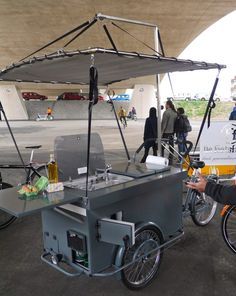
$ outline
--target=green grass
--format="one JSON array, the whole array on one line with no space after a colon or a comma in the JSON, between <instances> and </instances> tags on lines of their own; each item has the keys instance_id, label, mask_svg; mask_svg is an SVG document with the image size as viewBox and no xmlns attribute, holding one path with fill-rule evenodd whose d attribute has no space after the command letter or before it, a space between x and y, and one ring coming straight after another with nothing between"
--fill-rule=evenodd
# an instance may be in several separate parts
<instances>
[{"instance_id":1,"label":"green grass","mask_svg":"<svg viewBox=\"0 0 236 296\"><path fill-rule=\"evenodd\" d=\"M184 108L185 112L185 113L189 118L193 119L198 120L202 119L206 109L208 101L175 101L173 102L176 108L180 107ZM235 104L234 102L216 102L216 106L213 110L212 108L212 113L211 118L217 120L228 120L230 114Z\"/></svg>"}]
</instances>

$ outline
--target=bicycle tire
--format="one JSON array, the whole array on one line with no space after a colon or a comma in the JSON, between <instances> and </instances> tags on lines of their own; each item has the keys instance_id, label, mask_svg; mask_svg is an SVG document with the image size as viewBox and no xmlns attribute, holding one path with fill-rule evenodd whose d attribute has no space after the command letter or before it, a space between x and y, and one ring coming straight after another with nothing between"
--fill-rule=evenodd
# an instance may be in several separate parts
<instances>
[{"instance_id":1,"label":"bicycle tire","mask_svg":"<svg viewBox=\"0 0 236 296\"><path fill-rule=\"evenodd\" d=\"M18 218L0 209L0 230L1 230L7 227L15 221ZM3 181L2 185L2 189L0 190L2 190L13 187L11 184L5 183Z\"/></svg>"},{"instance_id":2,"label":"bicycle tire","mask_svg":"<svg viewBox=\"0 0 236 296\"><path fill-rule=\"evenodd\" d=\"M221 229L223 237L224 240L226 244L230 249L233 253L236 253L236 205L232 205L234 206L230 206L225 212L222 218L221 223Z\"/></svg>"},{"instance_id":3,"label":"bicycle tire","mask_svg":"<svg viewBox=\"0 0 236 296\"><path fill-rule=\"evenodd\" d=\"M44 176L48 178L48 165L46 164L44 165L42 165L37 168L34 169L40 174L40 176ZM36 173L36 172L33 171L30 177L31 181L34 183L36 182L39 177Z\"/></svg>"},{"instance_id":4,"label":"bicycle tire","mask_svg":"<svg viewBox=\"0 0 236 296\"><path fill-rule=\"evenodd\" d=\"M125 268L121 271L121 275L122 281L126 287L132 290L139 290L145 287L151 283L156 277L161 263L163 254L163 250L161 249L157 250L155 255L152 253L143 258L136 262ZM156 227L147 225L142 227L136 231L135 236L135 244L131 248L127 248L124 253L123 258L123 265L127 264L135 260L139 257L144 255L144 253L152 250L161 245L161 236L159 231Z\"/></svg>"},{"instance_id":5,"label":"bicycle tire","mask_svg":"<svg viewBox=\"0 0 236 296\"><path fill-rule=\"evenodd\" d=\"M213 218L216 212L217 206L217 202L215 201L210 197L204 193L194 192L195 193L192 198L191 201L191 206L190 210L191 214L191 217L194 223L198 226L206 226Z\"/></svg>"}]
</instances>

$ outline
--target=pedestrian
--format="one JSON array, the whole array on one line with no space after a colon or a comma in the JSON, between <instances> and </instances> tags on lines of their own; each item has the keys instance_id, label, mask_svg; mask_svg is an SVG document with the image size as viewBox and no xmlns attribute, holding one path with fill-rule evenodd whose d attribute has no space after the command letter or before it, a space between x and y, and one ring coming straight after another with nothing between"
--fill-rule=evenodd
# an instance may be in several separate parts
<instances>
[{"instance_id":1,"label":"pedestrian","mask_svg":"<svg viewBox=\"0 0 236 296\"><path fill-rule=\"evenodd\" d=\"M168 100L165 105L166 110L164 111L161 124L162 138L169 146L168 148L170 152L169 155L169 164L171 165L173 161L173 157L174 151L173 146L174 148L174 129L175 121L177 117L177 113L174 105L172 101ZM164 148L162 145L162 156L164 156Z\"/></svg>"},{"instance_id":2,"label":"pedestrian","mask_svg":"<svg viewBox=\"0 0 236 296\"><path fill-rule=\"evenodd\" d=\"M229 117L229 120L236 120L236 103L234 108L233 106L233 111L231 113Z\"/></svg>"},{"instance_id":3,"label":"pedestrian","mask_svg":"<svg viewBox=\"0 0 236 296\"><path fill-rule=\"evenodd\" d=\"M192 182L189 182L185 185L189 188L194 189L200 192L205 192L205 194L209 196L216 201L223 204L230 205L235 205L236 203L236 185L226 185L218 184L214 182L210 181L207 181L200 173L198 176L200 180L196 183Z\"/></svg>"},{"instance_id":4,"label":"pedestrian","mask_svg":"<svg viewBox=\"0 0 236 296\"><path fill-rule=\"evenodd\" d=\"M156 141L157 135L157 120L156 109L155 107L151 107L149 111L149 116L150 117L146 118L144 130L144 136L143 138L144 142L144 146L145 150L144 155L141 161L141 163L145 163L147 157L150 149L152 147L154 156L157 156L157 145Z\"/></svg>"},{"instance_id":5,"label":"pedestrian","mask_svg":"<svg viewBox=\"0 0 236 296\"><path fill-rule=\"evenodd\" d=\"M186 115L185 116L185 112L184 108L180 107L177 110L177 117L175 121L174 128L174 130L176 134L178 146L178 151L180 155L184 155L185 151L186 153L187 148L185 143L187 138L188 132L192 129L188 119ZM179 157L179 161L181 162L181 157Z\"/></svg>"}]
</instances>

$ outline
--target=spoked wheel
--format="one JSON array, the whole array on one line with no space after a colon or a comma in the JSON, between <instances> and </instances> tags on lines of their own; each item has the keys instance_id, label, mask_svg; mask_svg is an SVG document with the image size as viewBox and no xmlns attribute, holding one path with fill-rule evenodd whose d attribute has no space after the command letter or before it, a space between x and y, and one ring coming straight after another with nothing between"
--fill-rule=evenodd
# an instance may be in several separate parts
<instances>
[{"instance_id":1,"label":"spoked wheel","mask_svg":"<svg viewBox=\"0 0 236 296\"><path fill-rule=\"evenodd\" d=\"M234 206L229 206L229 207L225 212L222 218L221 229L222 229L222 233L224 240L229 248L230 248L232 252L236 253L236 205L232 205Z\"/></svg>"},{"instance_id":2,"label":"spoked wheel","mask_svg":"<svg viewBox=\"0 0 236 296\"><path fill-rule=\"evenodd\" d=\"M158 229L152 226L145 226L137 230L135 238L135 243L132 247L125 250L123 257L123 266L133 261L138 260L122 270L121 274L123 283L130 289L135 290L141 289L150 284L152 280L156 277L161 261L163 253L161 248L155 251L151 252L153 250L160 247L161 241L160 235Z\"/></svg>"},{"instance_id":3,"label":"spoked wheel","mask_svg":"<svg viewBox=\"0 0 236 296\"><path fill-rule=\"evenodd\" d=\"M215 214L217 206L217 202L215 201L210 197L204 193L196 193L193 198L192 200L191 207L191 216L194 223L199 226L204 226L208 224L211 221Z\"/></svg>"},{"instance_id":4,"label":"spoked wheel","mask_svg":"<svg viewBox=\"0 0 236 296\"><path fill-rule=\"evenodd\" d=\"M17 219L16 217L1 210L0 211L0 230L5 228L15 221ZM10 188L13 186L7 183L2 183L1 190L8 189L6 188Z\"/></svg>"},{"instance_id":5,"label":"spoked wheel","mask_svg":"<svg viewBox=\"0 0 236 296\"><path fill-rule=\"evenodd\" d=\"M36 183L38 179L42 176L44 176L48 178L48 165L46 164L44 165L42 165L37 168L37 173L39 174L36 174L36 172L33 172L31 176L31 181L34 183Z\"/></svg>"}]
</instances>

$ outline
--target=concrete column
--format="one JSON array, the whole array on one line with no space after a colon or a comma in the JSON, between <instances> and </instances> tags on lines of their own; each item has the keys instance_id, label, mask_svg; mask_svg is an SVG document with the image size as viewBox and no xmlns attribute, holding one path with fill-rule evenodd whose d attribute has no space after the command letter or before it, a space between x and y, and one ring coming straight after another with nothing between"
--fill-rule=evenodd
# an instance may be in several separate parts
<instances>
[{"instance_id":1,"label":"concrete column","mask_svg":"<svg viewBox=\"0 0 236 296\"><path fill-rule=\"evenodd\" d=\"M130 109L134 106L137 112L137 117L145 119L144 118L148 117L149 113L149 109L152 107L157 107L157 102L155 94L155 90L154 85L141 84L137 84L134 88L133 95L130 104Z\"/></svg>"},{"instance_id":2,"label":"concrete column","mask_svg":"<svg viewBox=\"0 0 236 296\"><path fill-rule=\"evenodd\" d=\"M8 120L26 120L28 119L28 115L20 90L14 85L0 85L0 100L4 109L6 115Z\"/></svg>"}]
</instances>

